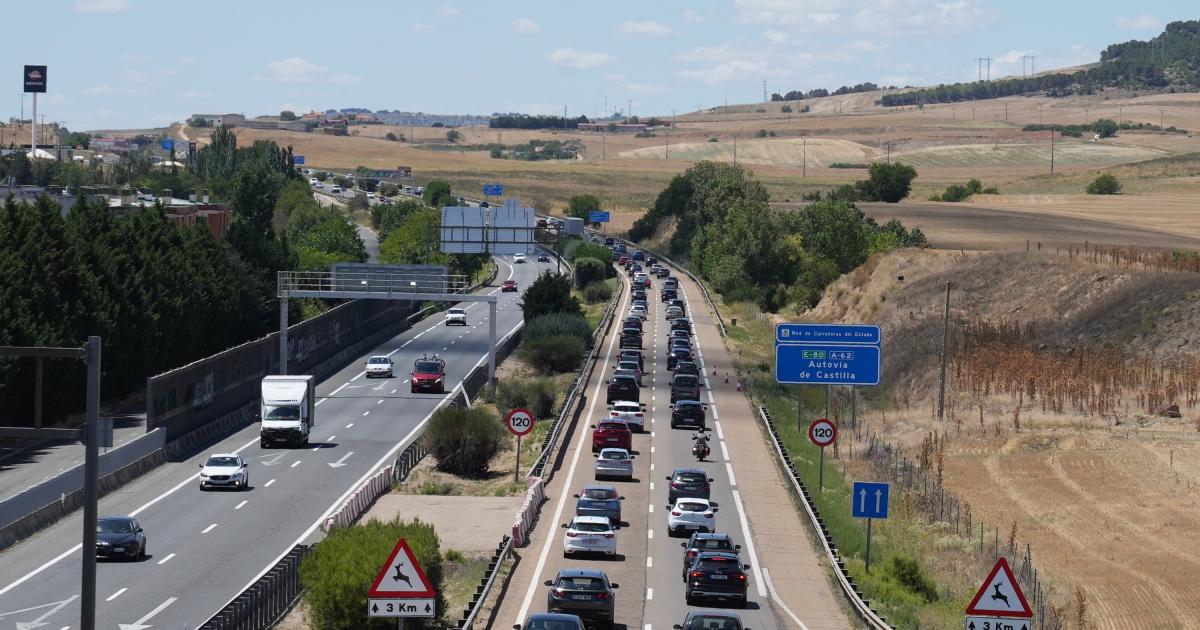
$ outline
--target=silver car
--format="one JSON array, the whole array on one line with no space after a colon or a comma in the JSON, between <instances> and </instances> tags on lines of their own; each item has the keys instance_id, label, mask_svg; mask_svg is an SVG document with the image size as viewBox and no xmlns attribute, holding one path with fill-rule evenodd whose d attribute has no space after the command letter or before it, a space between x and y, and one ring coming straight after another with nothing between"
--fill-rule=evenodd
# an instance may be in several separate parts
<instances>
[{"instance_id":1,"label":"silver car","mask_svg":"<svg viewBox=\"0 0 1200 630\"><path fill-rule=\"evenodd\" d=\"M627 479L633 479L633 461L634 457L628 450L620 448L605 448L593 455L596 457L594 471L596 479L611 477L619 477Z\"/></svg>"}]
</instances>

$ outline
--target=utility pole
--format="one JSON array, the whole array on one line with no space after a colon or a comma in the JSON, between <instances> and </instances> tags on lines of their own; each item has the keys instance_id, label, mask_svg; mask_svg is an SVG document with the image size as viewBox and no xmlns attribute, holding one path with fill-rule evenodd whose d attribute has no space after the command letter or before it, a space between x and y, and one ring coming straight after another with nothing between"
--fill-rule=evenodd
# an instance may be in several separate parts
<instances>
[{"instance_id":1,"label":"utility pole","mask_svg":"<svg viewBox=\"0 0 1200 630\"><path fill-rule=\"evenodd\" d=\"M627 117L632 117L632 100L628 98L628 112Z\"/></svg>"},{"instance_id":2,"label":"utility pole","mask_svg":"<svg viewBox=\"0 0 1200 630\"><path fill-rule=\"evenodd\" d=\"M887 163L890 164L890 142L889 140L886 144L887 154Z\"/></svg>"},{"instance_id":3,"label":"utility pole","mask_svg":"<svg viewBox=\"0 0 1200 630\"><path fill-rule=\"evenodd\" d=\"M769 102L769 101L767 93L767 84L765 78L762 82L763 90L763 102L765 103Z\"/></svg>"},{"instance_id":4,"label":"utility pole","mask_svg":"<svg viewBox=\"0 0 1200 630\"><path fill-rule=\"evenodd\" d=\"M944 420L944 408L945 386L947 367L949 330L948 325L951 283L947 280L943 326L943 338L941 358L941 371L939 385L938 408L938 420Z\"/></svg>"},{"instance_id":5,"label":"utility pole","mask_svg":"<svg viewBox=\"0 0 1200 630\"><path fill-rule=\"evenodd\" d=\"M602 160L606 160L606 143L607 131L602 132Z\"/></svg>"},{"instance_id":6,"label":"utility pole","mask_svg":"<svg viewBox=\"0 0 1200 630\"><path fill-rule=\"evenodd\" d=\"M567 115L568 109L566 105L564 105L563 124L563 126L564 132L567 128Z\"/></svg>"},{"instance_id":7,"label":"utility pole","mask_svg":"<svg viewBox=\"0 0 1200 630\"><path fill-rule=\"evenodd\" d=\"M606 114L606 118L608 117L610 113L608 110L607 96L605 94L604 99L604 107Z\"/></svg>"},{"instance_id":8,"label":"utility pole","mask_svg":"<svg viewBox=\"0 0 1200 630\"><path fill-rule=\"evenodd\" d=\"M666 143L665 146L665 160L669 160L669 135L670 131L669 126L665 132Z\"/></svg>"},{"instance_id":9,"label":"utility pole","mask_svg":"<svg viewBox=\"0 0 1200 630\"><path fill-rule=\"evenodd\" d=\"M1005 109L1005 121L1008 121L1008 105L1007 101L1004 105Z\"/></svg>"},{"instance_id":10,"label":"utility pole","mask_svg":"<svg viewBox=\"0 0 1200 630\"><path fill-rule=\"evenodd\" d=\"M1165 134L1164 119L1164 109L1160 108L1160 134ZM36 99L36 93L35 95L35 101Z\"/></svg>"},{"instance_id":11,"label":"utility pole","mask_svg":"<svg viewBox=\"0 0 1200 630\"><path fill-rule=\"evenodd\" d=\"M737 164L737 135L734 135L733 160L733 165L736 166Z\"/></svg>"},{"instance_id":12,"label":"utility pole","mask_svg":"<svg viewBox=\"0 0 1200 630\"><path fill-rule=\"evenodd\" d=\"M805 136L802 140L802 178L806 178L806 169L807 165L806 152L806 142L807 138Z\"/></svg>"},{"instance_id":13,"label":"utility pole","mask_svg":"<svg viewBox=\"0 0 1200 630\"><path fill-rule=\"evenodd\" d=\"M1052 128L1050 131L1051 144L1050 163L1050 174L1053 175L1054 173L1055 161L1055 133Z\"/></svg>"},{"instance_id":14,"label":"utility pole","mask_svg":"<svg viewBox=\"0 0 1200 630\"><path fill-rule=\"evenodd\" d=\"M986 58L987 68L987 79L990 83L990 66L993 59L991 58Z\"/></svg>"}]
</instances>

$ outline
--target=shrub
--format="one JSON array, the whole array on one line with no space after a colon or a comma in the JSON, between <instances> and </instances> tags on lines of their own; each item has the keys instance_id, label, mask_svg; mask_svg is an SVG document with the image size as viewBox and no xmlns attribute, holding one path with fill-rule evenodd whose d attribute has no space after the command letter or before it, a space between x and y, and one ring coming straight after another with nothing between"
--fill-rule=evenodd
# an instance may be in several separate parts
<instances>
[{"instance_id":1,"label":"shrub","mask_svg":"<svg viewBox=\"0 0 1200 630\"><path fill-rule=\"evenodd\" d=\"M577 258L575 260L575 282L577 287L585 287L595 282L604 280L607 276L605 268L608 264L594 258Z\"/></svg>"},{"instance_id":2,"label":"shrub","mask_svg":"<svg viewBox=\"0 0 1200 630\"><path fill-rule=\"evenodd\" d=\"M461 134L458 130L451 130L447 131L446 136L447 142L454 143L461 139Z\"/></svg>"},{"instance_id":3,"label":"shrub","mask_svg":"<svg viewBox=\"0 0 1200 630\"><path fill-rule=\"evenodd\" d=\"M399 194L399 187L395 184L385 182L379 185L379 190L382 195L391 197Z\"/></svg>"},{"instance_id":4,"label":"shrub","mask_svg":"<svg viewBox=\"0 0 1200 630\"><path fill-rule=\"evenodd\" d=\"M1099 195L1116 195L1121 194L1122 186L1115 176L1106 173L1100 175L1087 185L1086 191L1088 194Z\"/></svg>"},{"instance_id":5,"label":"shrub","mask_svg":"<svg viewBox=\"0 0 1200 630\"><path fill-rule=\"evenodd\" d=\"M792 107L789 105L783 105L781 108L781 113L792 113Z\"/></svg>"},{"instance_id":6,"label":"shrub","mask_svg":"<svg viewBox=\"0 0 1200 630\"><path fill-rule=\"evenodd\" d=\"M606 283L601 281L588 284L583 290L583 296L585 301L590 304L594 304L604 302L610 300L614 290Z\"/></svg>"},{"instance_id":7,"label":"shrub","mask_svg":"<svg viewBox=\"0 0 1200 630\"><path fill-rule=\"evenodd\" d=\"M768 137L768 131L764 129L759 129L755 134L756 139L757 138L764 138Z\"/></svg>"},{"instance_id":8,"label":"shrub","mask_svg":"<svg viewBox=\"0 0 1200 630\"><path fill-rule=\"evenodd\" d=\"M521 304L524 318L528 322L541 315L556 313L581 314L579 302L571 293L571 281L564 275L548 272L542 273L529 287L524 294Z\"/></svg>"},{"instance_id":9,"label":"shrub","mask_svg":"<svg viewBox=\"0 0 1200 630\"><path fill-rule=\"evenodd\" d=\"M480 478L487 474L490 461L507 441L508 434L497 417L485 408L460 409L456 407L446 407L435 412L421 438L436 460L438 470L465 477Z\"/></svg>"},{"instance_id":10,"label":"shrub","mask_svg":"<svg viewBox=\"0 0 1200 630\"><path fill-rule=\"evenodd\" d=\"M869 164L865 163L857 163L835 162L830 164L829 163L829 168L842 169L865 169L869 168Z\"/></svg>"},{"instance_id":11,"label":"shrub","mask_svg":"<svg viewBox=\"0 0 1200 630\"><path fill-rule=\"evenodd\" d=\"M532 340L550 336L563 335L575 337L586 343L591 339L592 331L583 314L551 313L539 316L528 321L522 333L523 340Z\"/></svg>"},{"instance_id":12,"label":"shrub","mask_svg":"<svg viewBox=\"0 0 1200 630\"><path fill-rule=\"evenodd\" d=\"M887 565L886 573L906 589L919 596L927 602L937 601L938 597L936 586L929 578L923 575L918 564L915 559L899 556L893 556Z\"/></svg>"},{"instance_id":13,"label":"shrub","mask_svg":"<svg viewBox=\"0 0 1200 630\"><path fill-rule=\"evenodd\" d=\"M562 373L576 370L584 354L585 347L583 341L576 337L567 335L553 335L534 339L523 340L520 349L522 358L543 374Z\"/></svg>"},{"instance_id":14,"label":"shrub","mask_svg":"<svg viewBox=\"0 0 1200 630\"><path fill-rule=\"evenodd\" d=\"M369 619L364 603L364 588L374 580L382 563L399 537L405 538L438 595L436 607L439 613L445 609L442 568L438 537L432 525L416 520L407 522L398 519L388 522L372 521L360 526L334 528L301 564L300 575L313 626L328 630L390 629L396 626L390 619ZM436 618L430 621L410 620L418 629L436 625Z\"/></svg>"},{"instance_id":15,"label":"shrub","mask_svg":"<svg viewBox=\"0 0 1200 630\"><path fill-rule=\"evenodd\" d=\"M497 382L496 401L502 412L516 408L525 408L532 412L536 418L547 418L553 415L557 392L553 381L545 379L513 379Z\"/></svg>"},{"instance_id":16,"label":"shrub","mask_svg":"<svg viewBox=\"0 0 1200 630\"><path fill-rule=\"evenodd\" d=\"M917 171L912 167L898 162L889 164L876 162L870 165L868 172L870 179L857 182L856 187L862 199L872 201L881 201L889 203L896 203L908 196L911 189L912 180L917 177Z\"/></svg>"}]
</instances>

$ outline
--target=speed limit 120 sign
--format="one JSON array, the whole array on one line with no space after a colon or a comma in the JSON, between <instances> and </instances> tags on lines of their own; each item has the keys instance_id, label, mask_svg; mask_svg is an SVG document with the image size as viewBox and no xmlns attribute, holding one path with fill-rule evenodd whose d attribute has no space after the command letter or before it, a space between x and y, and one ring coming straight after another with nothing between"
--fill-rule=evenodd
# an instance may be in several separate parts
<instances>
[{"instance_id":1,"label":"speed limit 120 sign","mask_svg":"<svg viewBox=\"0 0 1200 630\"><path fill-rule=\"evenodd\" d=\"M819 447L823 448L832 444L836 441L837 435L837 428L834 422L824 418L820 418L812 422L808 429L808 437L813 444Z\"/></svg>"},{"instance_id":2,"label":"speed limit 120 sign","mask_svg":"<svg viewBox=\"0 0 1200 630\"><path fill-rule=\"evenodd\" d=\"M534 420L534 416L528 409L518 408L510 411L507 415L505 421L506 426L510 432L517 436L524 436L528 434L533 430Z\"/></svg>"}]
</instances>

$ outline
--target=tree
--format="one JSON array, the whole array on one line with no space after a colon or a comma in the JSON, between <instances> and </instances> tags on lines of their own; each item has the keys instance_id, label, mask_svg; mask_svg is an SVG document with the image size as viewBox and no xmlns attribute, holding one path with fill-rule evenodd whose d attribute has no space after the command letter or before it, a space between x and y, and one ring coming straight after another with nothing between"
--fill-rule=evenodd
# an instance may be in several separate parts
<instances>
[{"instance_id":1,"label":"tree","mask_svg":"<svg viewBox=\"0 0 1200 630\"><path fill-rule=\"evenodd\" d=\"M446 206L454 205L457 201L451 191L450 183L443 181L435 180L428 183L425 188L423 195L423 199L426 205L435 208Z\"/></svg>"},{"instance_id":2,"label":"tree","mask_svg":"<svg viewBox=\"0 0 1200 630\"><path fill-rule=\"evenodd\" d=\"M575 278L576 286L580 288L585 287L593 282L602 281L606 278L605 263L594 258L576 258L575 262Z\"/></svg>"},{"instance_id":3,"label":"tree","mask_svg":"<svg viewBox=\"0 0 1200 630\"><path fill-rule=\"evenodd\" d=\"M385 140L396 142L404 142L404 137L402 133L398 135L393 132L388 132L385 136Z\"/></svg>"},{"instance_id":4,"label":"tree","mask_svg":"<svg viewBox=\"0 0 1200 630\"><path fill-rule=\"evenodd\" d=\"M454 129L452 129L446 132L446 138L448 142L452 143L456 143L461 137L461 133Z\"/></svg>"},{"instance_id":5,"label":"tree","mask_svg":"<svg viewBox=\"0 0 1200 630\"><path fill-rule=\"evenodd\" d=\"M597 195L589 194L573 195L569 200L566 212L567 216L572 217L580 218L587 222L590 212L600 210L601 204L600 200Z\"/></svg>"},{"instance_id":6,"label":"tree","mask_svg":"<svg viewBox=\"0 0 1200 630\"><path fill-rule=\"evenodd\" d=\"M288 110L284 110L280 112L279 117L281 121L293 121L298 120L298 116L292 111Z\"/></svg>"},{"instance_id":7,"label":"tree","mask_svg":"<svg viewBox=\"0 0 1200 630\"><path fill-rule=\"evenodd\" d=\"M194 128L203 128L208 126L207 120L200 116L194 116L187 120L187 125Z\"/></svg>"},{"instance_id":8,"label":"tree","mask_svg":"<svg viewBox=\"0 0 1200 630\"><path fill-rule=\"evenodd\" d=\"M841 273L849 272L867 260L868 236L863 213L851 203L843 201L824 200L806 206L799 213L799 233L803 235L803 249L811 254L832 261Z\"/></svg>"},{"instance_id":9,"label":"tree","mask_svg":"<svg viewBox=\"0 0 1200 630\"><path fill-rule=\"evenodd\" d=\"M911 183L917 176L916 170L912 167L898 162L889 164L876 162L871 164L868 170L869 179L857 183L866 200L896 203L908 196L911 190Z\"/></svg>"},{"instance_id":10,"label":"tree","mask_svg":"<svg viewBox=\"0 0 1200 630\"><path fill-rule=\"evenodd\" d=\"M759 129L755 134L756 139L757 138L764 138L768 137L768 131L764 129Z\"/></svg>"},{"instance_id":11,"label":"tree","mask_svg":"<svg viewBox=\"0 0 1200 630\"><path fill-rule=\"evenodd\" d=\"M783 105L781 108L781 113L792 113L793 111L792 107L789 105ZM779 99L774 99L777 100Z\"/></svg>"},{"instance_id":12,"label":"tree","mask_svg":"<svg viewBox=\"0 0 1200 630\"><path fill-rule=\"evenodd\" d=\"M1100 175L1087 185L1086 191L1088 194L1099 195L1116 195L1121 194L1122 186L1115 176L1106 173Z\"/></svg>"},{"instance_id":13,"label":"tree","mask_svg":"<svg viewBox=\"0 0 1200 630\"><path fill-rule=\"evenodd\" d=\"M1105 118L1101 118L1091 123L1091 130L1097 134L1101 138L1108 138L1114 136L1117 132L1119 128L1118 124L1113 120Z\"/></svg>"},{"instance_id":14,"label":"tree","mask_svg":"<svg viewBox=\"0 0 1200 630\"><path fill-rule=\"evenodd\" d=\"M582 312L578 299L571 295L571 281L564 275L545 271L525 291L521 304L524 321L530 321L539 316L551 313L557 313L578 314Z\"/></svg>"}]
</instances>

